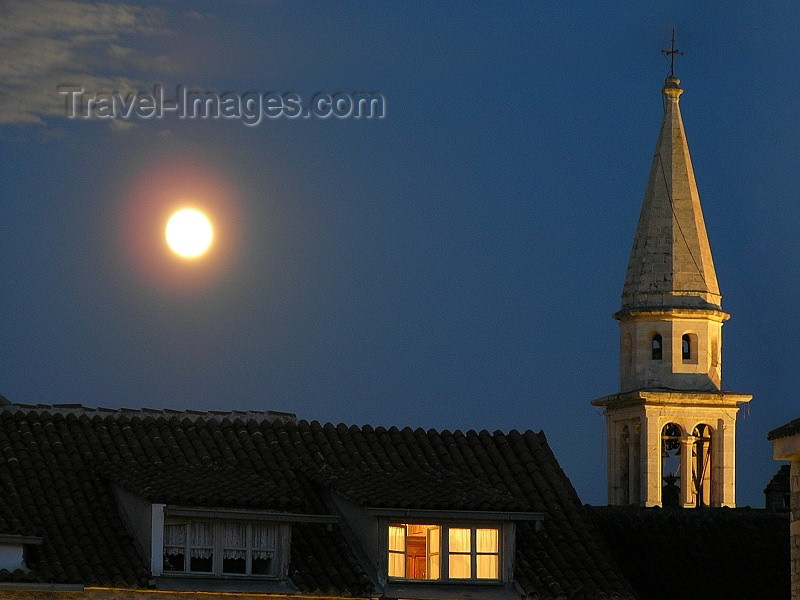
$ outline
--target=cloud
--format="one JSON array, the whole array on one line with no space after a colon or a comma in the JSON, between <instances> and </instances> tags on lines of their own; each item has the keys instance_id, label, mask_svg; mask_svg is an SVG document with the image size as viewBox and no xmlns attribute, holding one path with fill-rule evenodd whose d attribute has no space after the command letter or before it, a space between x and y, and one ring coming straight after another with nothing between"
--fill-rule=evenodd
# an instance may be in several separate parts
<instances>
[{"instance_id":1,"label":"cloud","mask_svg":"<svg viewBox=\"0 0 800 600\"><path fill-rule=\"evenodd\" d=\"M125 132L129 131L135 127L134 123L118 119L111 119L110 122L110 130L117 132Z\"/></svg>"},{"instance_id":2,"label":"cloud","mask_svg":"<svg viewBox=\"0 0 800 600\"><path fill-rule=\"evenodd\" d=\"M77 86L93 92L143 89L145 85L140 78L146 75L151 79L177 68L175 61L168 56L154 56L141 40L170 34L165 27L166 14L163 10L122 4L92 3L70 0L12 0L0 6L0 56L4 57L0 63L0 123L44 123L43 117L66 115L65 97L58 93L59 86Z\"/></svg>"}]
</instances>

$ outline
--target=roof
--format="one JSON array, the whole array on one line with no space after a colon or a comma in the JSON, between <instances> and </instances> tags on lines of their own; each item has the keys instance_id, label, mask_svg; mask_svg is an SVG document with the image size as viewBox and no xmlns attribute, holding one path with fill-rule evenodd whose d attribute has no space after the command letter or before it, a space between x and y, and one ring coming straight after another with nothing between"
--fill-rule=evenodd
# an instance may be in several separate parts
<instances>
[{"instance_id":1,"label":"roof","mask_svg":"<svg viewBox=\"0 0 800 600\"><path fill-rule=\"evenodd\" d=\"M32 579L44 583L140 588L147 586L150 575L113 497L115 484L148 500L179 505L275 509L292 513L331 515L325 494L336 492L365 507L397 505L417 509L531 511L544 513L544 523L518 522L515 579L529 598L632 598L631 591L541 432L460 432L345 426L303 421L281 413L185 413L173 411L92 409L79 406L1 405L0 414L0 523L19 523L18 527L43 538L32 563ZM292 584L303 594L365 597L375 594L376 584L358 558L340 524L297 522L292 523L289 575Z\"/></svg>"},{"instance_id":2,"label":"roof","mask_svg":"<svg viewBox=\"0 0 800 600\"><path fill-rule=\"evenodd\" d=\"M772 491L783 493L789 493L790 489L790 464L785 464L780 466L779 470L771 479L765 488L764 493Z\"/></svg>"},{"instance_id":3,"label":"roof","mask_svg":"<svg viewBox=\"0 0 800 600\"><path fill-rule=\"evenodd\" d=\"M337 470L325 469L316 478L327 487L359 505L374 508L412 508L422 510L435 510L532 511L530 503L516 497L507 491L490 485L469 473L449 471L400 469L394 470Z\"/></svg>"},{"instance_id":4,"label":"roof","mask_svg":"<svg viewBox=\"0 0 800 600\"><path fill-rule=\"evenodd\" d=\"M789 520L787 515L768 512L762 509L736 508L674 509L627 507L589 507L589 511L625 575L641 597L650 600L671 600L677 597L696 596L711 600L750 600L754 598L788 598L790 590Z\"/></svg>"},{"instance_id":5,"label":"roof","mask_svg":"<svg viewBox=\"0 0 800 600\"><path fill-rule=\"evenodd\" d=\"M679 98L683 90L679 86L680 81L670 75L663 88L664 113L623 287L621 312L636 310L658 310L683 308L721 311L721 299L680 109Z\"/></svg>"},{"instance_id":6,"label":"roof","mask_svg":"<svg viewBox=\"0 0 800 600\"><path fill-rule=\"evenodd\" d=\"M773 430L768 433L768 440L772 440L784 437L788 437L800 433L800 417L784 425Z\"/></svg>"}]
</instances>

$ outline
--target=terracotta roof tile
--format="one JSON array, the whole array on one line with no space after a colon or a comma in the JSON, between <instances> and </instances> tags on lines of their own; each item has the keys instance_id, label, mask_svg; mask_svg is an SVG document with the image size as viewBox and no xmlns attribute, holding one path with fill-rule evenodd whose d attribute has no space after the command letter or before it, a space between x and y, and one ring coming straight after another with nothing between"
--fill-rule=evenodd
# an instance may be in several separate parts
<instances>
[{"instance_id":1,"label":"terracotta roof tile","mask_svg":"<svg viewBox=\"0 0 800 600\"><path fill-rule=\"evenodd\" d=\"M515 578L529 598L608 598L632 596L597 531L540 432L459 432L337 425L300 421L281 413L90 409L77 406L37 406L1 405L0 412L0 532L39 532L44 542L32 555L32 577L41 582L126 587L146 587L150 575L118 510L112 489L114 483L151 501L171 504L261 508L313 514L330 514L322 491L329 488L365 506L545 512L545 520L539 532L531 522L519 522ZM375 585L360 566L339 525L292 523L290 580L302 593L365 597L375 593Z\"/></svg>"}]
</instances>

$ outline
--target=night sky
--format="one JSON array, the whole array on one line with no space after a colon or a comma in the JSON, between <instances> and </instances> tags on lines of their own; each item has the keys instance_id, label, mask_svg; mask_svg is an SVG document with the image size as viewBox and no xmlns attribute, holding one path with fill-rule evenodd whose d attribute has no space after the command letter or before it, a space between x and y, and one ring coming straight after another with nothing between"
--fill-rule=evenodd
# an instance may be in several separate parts
<instances>
[{"instance_id":1,"label":"night sky","mask_svg":"<svg viewBox=\"0 0 800 600\"><path fill-rule=\"evenodd\" d=\"M723 387L755 396L739 415L737 445L739 505L763 506L763 488L777 470L767 432L800 415L797 299L800 288L800 177L800 10L796 3L613 2L609 3L433 3L133 2L106 4L13 1L0 4L0 392L13 402L136 408L278 410L325 422L448 429L542 429L584 503L605 504L605 428L590 400L618 391L618 326L614 319L662 113L660 90L670 66L664 54L675 26L679 50L675 72L684 89L681 106L728 321L723 330ZM266 118L256 127L234 118L69 118L60 85L96 92L151 91L158 84L175 100L177 86L220 93L295 93L307 105L315 94L375 92L386 98L384 118ZM189 199L210 211L218 235L208 255L193 261L178 259L163 244L164 211Z\"/></svg>"}]
</instances>

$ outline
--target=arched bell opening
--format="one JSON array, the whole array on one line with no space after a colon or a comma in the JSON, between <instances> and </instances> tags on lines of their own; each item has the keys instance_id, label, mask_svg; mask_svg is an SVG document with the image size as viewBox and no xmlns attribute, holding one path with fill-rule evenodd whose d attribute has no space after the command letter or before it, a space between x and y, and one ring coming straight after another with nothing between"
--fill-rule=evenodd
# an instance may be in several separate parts
<instances>
[{"instance_id":1,"label":"arched bell opening","mask_svg":"<svg viewBox=\"0 0 800 600\"><path fill-rule=\"evenodd\" d=\"M664 425L661 434L661 460L662 490L661 505L665 508L678 508L681 504L681 488L683 481L681 470L681 440L683 436L683 431L680 425L671 422Z\"/></svg>"},{"instance_id":2,"label":"arched bell opening","mask_svg":"<svg viewBox=\"0 0 800 600\"><path fill-rule=\"evenodd\" d=\"M651 360L662 360L663 356L663 337L658 333L652 334L651 343Z\"/></svg>"},{"instance_id":3,"label":"arched bell opening","mask_svg":"<svg viewBox=\"0 0 800 600\"><path fill-rule=\"evenodd\" d=\"M711 426L704 424L699 424L693 429L692 462L692 479L696 507L710 506L712 495L712 445L713 439Z\"/></svg>"}]
</instances>

